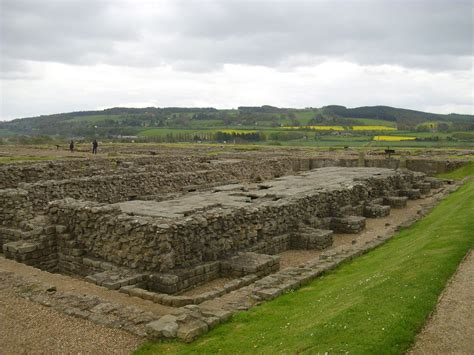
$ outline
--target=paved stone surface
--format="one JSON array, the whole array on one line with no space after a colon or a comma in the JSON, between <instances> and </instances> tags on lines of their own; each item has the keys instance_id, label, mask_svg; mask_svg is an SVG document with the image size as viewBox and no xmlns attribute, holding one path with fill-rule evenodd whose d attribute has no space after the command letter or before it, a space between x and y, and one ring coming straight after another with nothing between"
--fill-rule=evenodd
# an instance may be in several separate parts
<instances>
[{"instance_id":1,"label":"paved stone surface","mask_svg":"<svg viewBox=\"0 0 474 355\"><path fill-rule=\"evenodd\" d=\"M249 203L256 204L264 203L276 199L288 199L303 195L320 190L331 191L344 187L351 188L358 180L374 177L388 177L396 174L394 170L375 168L351 168L329 167L306 172L299 175L284 176L271 181L268 185L255 184L241 185L227 185L223 188L212 191L192 193L175 199L164 201L128 201L115 204L124 212L145 216L162 217L166 219L179 219L194 213L215 208L225 208L247 207Z\"/></svg>"}]
</instances>

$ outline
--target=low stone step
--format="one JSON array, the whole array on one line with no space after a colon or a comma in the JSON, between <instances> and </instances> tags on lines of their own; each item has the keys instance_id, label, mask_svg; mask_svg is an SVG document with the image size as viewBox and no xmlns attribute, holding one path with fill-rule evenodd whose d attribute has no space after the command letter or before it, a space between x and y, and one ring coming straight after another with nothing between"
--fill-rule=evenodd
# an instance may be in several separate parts
<instances>
[{"instance_id":1,"label":"low stone step","mask_svg":"<svg viewBox=\"0 0 474 355\"><path fill-rule=\"evenodd\" d=\"M170 270L169 272L163 273L150 274L147 281L149 290L170 294L174 294L179 292L183 292L194 287L213 280L219 277L220 269L220 261L212 261L193 267Z\"/></svg>"},{"instance_id":2,"label":"low stone step","mask_svg":"<svg viewBox=\"0 0 474 355\"><path fill-rule=\"evenodd\" d=\"M411 200L420 199L421 197L421 193L419 189L405 189L399 191L399 196L405 196L409 199Z\"/></svg>"},{"instance_id":3,"label":"low stone step","mask_svg":"<svg viewBox=\"0 0 474 355\"><path fill-rule=\"evenodd\" d=\"M408 197L404 196L387 196L389 197L384 197L383 202L384 205L388 205L392 208L405 208L407 204Z\"/></svg>"},{"instance_id":4,"label":"low stone step","mask_svg":"<svg viewBox=\"0 0 474 355\"><path fill-rule=\"evenodd\" d=\"M146 275L133 273L127 270L108 270L106 271L86 276L86 280L92 283L111 289L116 290L124 286L135 285L143 281L146 277Z\"/></svg>"},{"instance_id":5,"label":"low stone step","mask_svg":"<svg viewBox=\"0 0 474 355\"><path fill-rule=\"evenodd\" d=\"M364 207L364 217L371 218L380 218L388 216L390 213L391 208L389 205L373 204L369 204Z\"/></svg>"},{"instance_id":6,"label":"low stone step","mask_svg":"<svg viewBox=\"0 0 474 355\"><path fill-rule=\"evenodd\" d=\"M234 277L239 277L251 274L255 274L261 276L266 275L279 270L279 256L273 255L260 254L251 252L243 252L226 260L221 262L221 276L225 277L229 276Z\"/></svg>"},{"instance_id":7,"label":"low stone step","mask_svg":"<svg viewBox=\"0 0 474 355\"><path fill-rule=\"evenodd\" d=\"M426 177L425 180L425 182L430 183L432 189L438 189L442 187L443 185L443 181L439 179L432 177Z\"/></svg>"},{"instance_id":8,"label":"low stone step","mask_svg":"<svg viewBox=\"0 0 474 355\"><path fill-rule=\"evenodd\" d=\"M365 227L366 221L366 217L356 216L348 216L346 217L336 217L332 219L331 224L331 228L337 233L346 233L355 234L361 232Z\"/></svg>"},{"instance_id":9,"label":"low stone step","mask_svg":"<svg viewBox=\"0 0 474 355\"><path fill-rule=\"evenodd\" d=\"M3 245L3 250L5 254L7 257L12 256L31 253L38 249L39 249L40 243L35 242L25 241L21 240L23 241L19 241L7 243Z\"/></svg>"},{"instance_id":10,"label":"low stone step","mask_svg":"<svg viewBox=\"0 0 474 355\"><path fill-rule=\"evenodd\" d=\"M327 248L331 246L333 242L333 230L317 229L309 227L302 227L296 232L292 233L290 241L290 248L300 250L309 250L316 249L321 250Z\"/></svg>"},{"instance_id":11,"label":"low stone step","mask_svg":"<svg viewBox=\"0 0 474 355\"><path fill-rule=\"evenodd\" d=\"M23 237L26 233L20 229L8 227L0 227L0 249L2 249L3 245L7 243L12 242L18 241L22 239L26 239Z\"/></svg>"},{"instance_id":12,"label":"low stone step","mask_svg":"<svg viewBox=\"0 0 474 355\"><path fill-rule=\"evenodd\" d=\"M427 182L422 182L420 183L419 183L414 186L415 188L420 190L420 193L424 195L428 194L431 190L431 183Z\"/></svg>"}]
</instances>

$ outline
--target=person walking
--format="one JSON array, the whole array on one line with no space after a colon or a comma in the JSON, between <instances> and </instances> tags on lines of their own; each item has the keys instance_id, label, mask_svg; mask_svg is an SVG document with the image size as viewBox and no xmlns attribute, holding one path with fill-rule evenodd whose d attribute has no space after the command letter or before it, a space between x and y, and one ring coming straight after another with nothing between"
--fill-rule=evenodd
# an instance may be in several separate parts
<instances>
[{"instance_id":1,"label":"person walking","mask_svg":"<svg viewBox=\"0 0 474 355\"><path fill-rule=\"evenodd\" d=\"M97 154L98 143L96 139L94 139L92 143L92 152L93 154Z\"/></svg>"},{"instance_id":2,"label":"person walking","mask_svg":"<svg viewBox=\"0 0 474 355\"><path fill-rule=\"evenodd\" d=\"M74 142L75 141L71 140L69 146L70 151L73 152L74 150Z\"/></svg>"}]
</instances>

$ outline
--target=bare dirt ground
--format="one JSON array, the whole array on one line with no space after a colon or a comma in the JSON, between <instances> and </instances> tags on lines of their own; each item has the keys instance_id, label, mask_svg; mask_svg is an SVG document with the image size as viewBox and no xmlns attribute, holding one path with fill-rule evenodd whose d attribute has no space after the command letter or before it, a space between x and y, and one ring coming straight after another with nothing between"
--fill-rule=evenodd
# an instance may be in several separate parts
<instances>
[{"instance_id":1,"label":"bare dirt ground","mask_svg":"<svg viewBox=\"0 0 474 355\"><path fill-rule=\"evenodd\" d=\"M7 290L0 290L0 354L113 354L128 354L143 343L143 339L124 331L107 328L82 319L71 317L51 309L18 297Z\"/></svg>"},{"instance_id":2,"label":"bare dirt ground","mask_svg":"<svg viewBox=\"0 0 474 355\"><path fill-rule=\"evenodd\" d=\"M0 285L0 354L62 354L66 353L97 354L107 353L128 354L144 342L144 339L121 330L112 329L95 324L89 321L69 316L46 307L22 298ZM8 271L32 281L55 285L58 291L79 293L98 296L102 299L125 306L132 306L159 314L168 314L174 309L145 300L107 289L81 280L66 276L47 272L10 260L0 257L0 271Z\"/></svg>"},{"instance_id":3,"label":"bare dirt ground","mask_svg":"<svg viewBox=\"0 0 474 355\"><path fill-rule=\"evenodd\" d=\"M56 159L57 158L83 158L88 156L92 157L88 149L89 147L84 146L77 149L73 152L70 152L67 145L65 144L58 149L54 146L41 148L39 147L17 146L0 146L0 157L20 157L24 160L28 160L29 157L33 160L40 158Z\"/></svg>"},{"instance_id":4,"label":"bare dirt ground","mask_svg":"<svg viewBox=\"0 0 474 355\"><path fill-rule=\"evenodd\" d=\"M435 311L426 324L422 332L418 335L414 346L409 353L410 355L439 354L474 354L474 253L472 249L469 254L459 266L457 272L452 278L440 297Z\"/></svg>"},{"instance_id":5,"label":"bare dirt ground","mask_svg":"<svg viewBox=\"0 0 474 355\"><path fill-rule=\"evenodd\" d=\"M37 283L41 283L50 284L56 286L57 290L63 292L71 292L85 294L99 297L109 302L120 304L126 306L134 306L144 310L153 312L159 314L169 314L173 308L154 303L150 301L135 297L131 297L123 293L115 291L75 278L59 274L51 273L34 268L30 266L13 261L0 256L0 271L14 272L16 275L21 276L30 281Z\"/></svg>"}]
</instances>

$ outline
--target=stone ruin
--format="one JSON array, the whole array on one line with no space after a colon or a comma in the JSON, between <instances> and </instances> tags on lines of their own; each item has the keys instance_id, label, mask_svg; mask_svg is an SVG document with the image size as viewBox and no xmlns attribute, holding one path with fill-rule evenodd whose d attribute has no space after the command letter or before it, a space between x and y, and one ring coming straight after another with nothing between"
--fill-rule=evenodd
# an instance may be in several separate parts
<instances>
[{"instance_id":1,"label":"stone ruin","mask_svg":"<svg viewBox=\"0 0 474 355\"><path fill-rule=\"evenodd\" d=\"M5 166L1 169L0 212L0 243L5 257L51 272L73 275L104 287L172 307L197 305L252 284L258 284L262 278L280 271L279 253L288 250L324 250L332 245L334 233L357 234L365 228L366 218L386 217L392 208L404 208L408 199L417 199L442 185L442 181L405 169L394 170L383 167L339 167L350 163L337 161L329 168L329 162L305 157L265 157L220 159L197 156L173 156L169 157L133 157L126 160L114 159L82 160ZM191 295L185 292L220 278L232 279L221 287ZM260 289L255 292L263 300L281 293L281 288ZM364 165L383 165L383 161Z\"/></svg>"}]
</instances>

